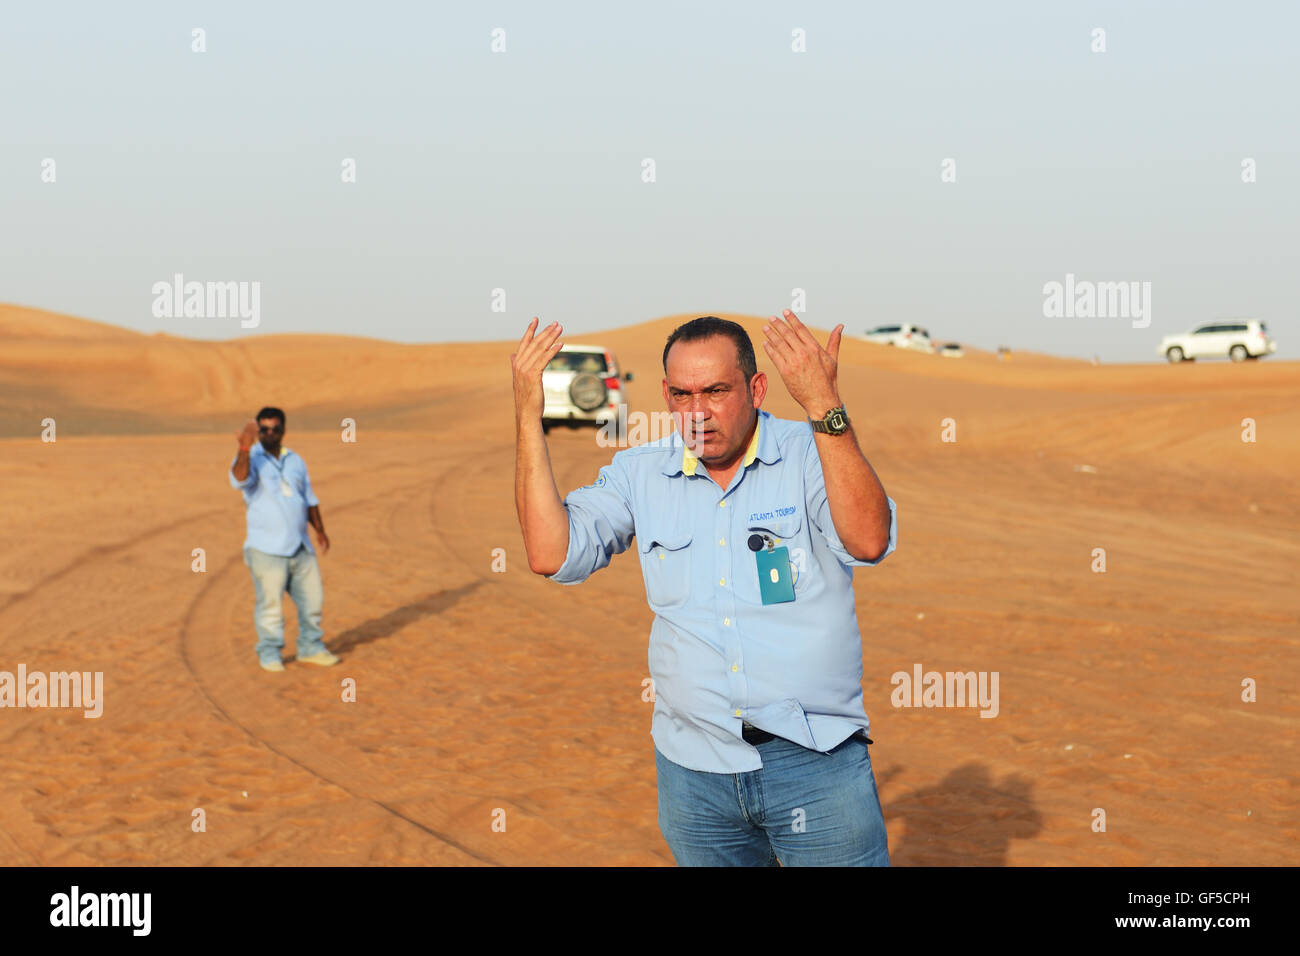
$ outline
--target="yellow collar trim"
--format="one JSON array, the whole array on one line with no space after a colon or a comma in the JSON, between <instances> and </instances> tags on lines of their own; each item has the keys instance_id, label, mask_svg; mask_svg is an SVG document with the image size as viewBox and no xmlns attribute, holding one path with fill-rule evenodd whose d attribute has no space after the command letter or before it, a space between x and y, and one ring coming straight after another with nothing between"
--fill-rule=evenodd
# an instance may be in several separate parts
<instances>
[{"instance_id":1,"label":"yellow collar trim","mask_svg":"<svg viewBox=\"0 0 1300 956\"><path fill-rule=\"evenodd\" d=\"M756 459L762 418L759 414L754 434L749 445L742 463L742 467L748 467ZM694 476L699 462L698 458L687 445L683 445L682 471L685 476Z\"/></svg>"}]
</instances>

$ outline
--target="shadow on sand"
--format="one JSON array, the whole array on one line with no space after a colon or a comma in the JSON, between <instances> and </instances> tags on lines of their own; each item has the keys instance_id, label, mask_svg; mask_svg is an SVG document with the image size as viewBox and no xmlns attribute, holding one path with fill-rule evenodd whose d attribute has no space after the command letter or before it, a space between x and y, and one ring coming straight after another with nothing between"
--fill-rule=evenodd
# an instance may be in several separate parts
<instances>
[{"instance_id":1,"label":"shadow on sand","mask_svg":"<svg viewBox=\"0 0 1300 956\"><path fill-rule=\"evenodd\" d=\"M996 782L985 766L970 762L950 772L939 784L893 797L885 806L887 820L903 819L905 832L898 844L890 847L891 864L899 866L1006 866L1011 839L1030 839L1042 830L1042 819L1034 803L1031 780L1014 774ZM900 775L905 768L897 767L879 775L879 785Z\"/></svg>"},{"instance_id":2,"label":"shadow on sand","mask_svg":"<svg viewBox=\"0 0 1300 956\"><path fill-rule=\"evenodd\" d=\"M448 609L480 587L483 581L475 581L462 587L431 593L413 602L394 609L379 617L373 618L352 627L326 642L334 653L341 654L363 645L390 637L404 627L426 617L438 614Z\"/></svg>"}]
</instances>

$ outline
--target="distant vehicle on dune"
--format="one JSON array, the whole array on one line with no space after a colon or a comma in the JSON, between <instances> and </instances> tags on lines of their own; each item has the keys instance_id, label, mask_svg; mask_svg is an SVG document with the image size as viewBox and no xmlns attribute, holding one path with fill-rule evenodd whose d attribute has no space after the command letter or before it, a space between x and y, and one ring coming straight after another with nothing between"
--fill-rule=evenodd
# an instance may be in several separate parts
<instances>
[{"instance_id":1,"label":"distant vehicle on dune","mask_svg":"<svg viewBox=\"0 0 1300 956\"><path fill-rule=\"evenodd\" d=\"M936 349L937 354L948 357L961 357L965 354L960 343L948 342L937 346Z\"/></svg>"},{"instance_id":2,"label":"distant vehicle on dune","mask_svg":"<svg viewBox=\"0 0 1300 956\"><path fill-rule=\"evenodd\" d=\"M1200 325L1187 333L1165 336L1156 350L1173 363L1208 357L1226 357L1235 362L1258 358L1276 351L1276 342L1268 335L1266 323L1256 320L1221 320Z\"/></svg>"},{"instance_id":3,"label":"distant vehicle on dune","mask_svg":"<svg viewBox=\"0 0 1300 956\"><path fill-rule=\"evenodd\" d=\"M600 346L566 344L547 364L542 374L545 403L542 422L544 432L560 422L576 428L578 424L593 424L599 428L609 421L618 419L618 406L625 401L620 382L633 380L630 371L620 378L617 361L609 350Z\"/></svg>"},{"instance_id":4,"label":"distant vehicle on dune","mask_svg":"<svg viewBox=\"0 0 1300 956\"><path fill-rule=\"evenodd\" d=\"M903 348L911 348L929 353L933 351L928 329L909 323L896 324L879 326L867 331L863 337L868 341Z\"/></svg>"}]
</instances>

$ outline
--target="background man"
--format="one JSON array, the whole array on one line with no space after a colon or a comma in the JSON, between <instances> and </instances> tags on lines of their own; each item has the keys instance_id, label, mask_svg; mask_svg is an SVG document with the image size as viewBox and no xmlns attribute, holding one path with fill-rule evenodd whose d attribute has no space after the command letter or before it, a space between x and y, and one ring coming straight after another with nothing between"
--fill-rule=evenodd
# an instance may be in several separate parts
<instances>
[{"instance_id":1,"label":"background man","mask_svg":"<svg viewBox=\"0 0 1300 956\"><path fill-rule=\"evenodd\" d=\"M698 318L674 330L664 348L663 396L678 431L666 439L618 452L593 483L559 499L542 430L542 369L561 347L556 322L536 335L537 319L530 323L512 360L517 422L516 504L531 570L565 584L580 583L637 540L648 602L656 614L650 637L649 665L656 696L652 727L657 762L660 829L680 865L888 865L887 837L871 766L861 689L862 653L852 587L853 566L875 565L896 547L897 512L858 445L837 391L837 359L843 326L834 329L824 350L792 312L766 325L764 348L809 422L782 421L759 409L768 388L743 327L715 317Z\"/></svg>"},{"instance_id":2,"label":"background man","mask_svg":"<svg viewBox=\"0 0 1300 956\"><path fill-rule=\"evenodd\" d=\"M287 589L298 610L297 660L328 667L340 660L323 645L321 624L323 592L320 570L306 528L310 520L324 554L330 546L304 461L281 443L286 421L283 410L266 406L257 413L256 421L249 421L238 436L239 449L230 471L230 485L242 491L246 507L247 532L243 556L253 579L256 600L254 618L257 635L256 652L263 669L277 673L285 670L280 654L284 646L282 596Z\"/></svg>"}]
</instances>

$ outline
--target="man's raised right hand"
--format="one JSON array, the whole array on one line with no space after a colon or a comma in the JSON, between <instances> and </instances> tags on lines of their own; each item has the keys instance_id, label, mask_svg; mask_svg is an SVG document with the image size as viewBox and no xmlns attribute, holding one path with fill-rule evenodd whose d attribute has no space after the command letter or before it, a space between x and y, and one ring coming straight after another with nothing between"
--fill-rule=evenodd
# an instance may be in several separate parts
<instances>
[{"instance_id":1,"label":"man's raised right hand","mask_svg":"<svg viewBox=\"0 0 1300 956\"><path fill-rule=\"evenodd\" d=\"M240 448L246 450L251 448L252 444L257 440L259 432L259 427L256 421L250 420L245 425L237 437Z\"/></svg>"},{"instance_id":2,"label":"man's raised right hand","mask_svg":"<svg viewBox=\"0 0 1300 956\"><path fill-rule=\"evenodd\" d=\"M542 381L542 372L550 361L561 350L563 343L558 340L563 328L555 320L534 336L540 319L534 317L527 327L516 352L510 356L513 373L514 392L517 422L540 421L545 407L545 400Z\"/></svg>"}]
</instances>

